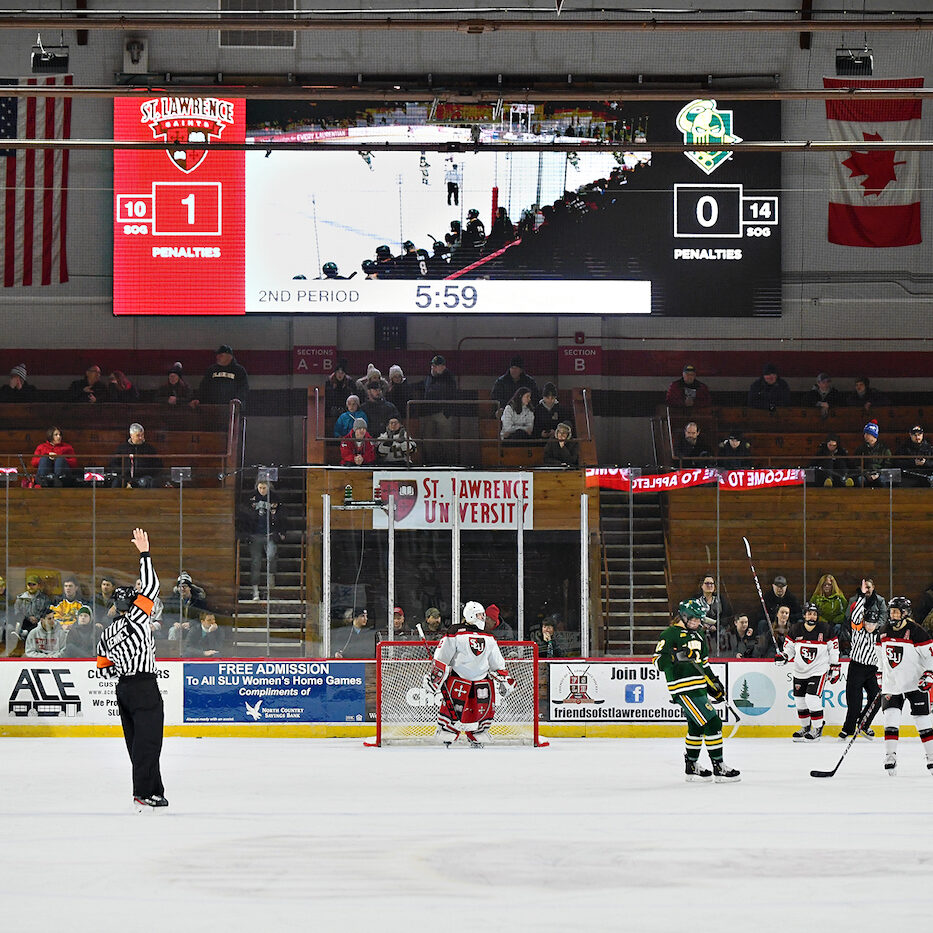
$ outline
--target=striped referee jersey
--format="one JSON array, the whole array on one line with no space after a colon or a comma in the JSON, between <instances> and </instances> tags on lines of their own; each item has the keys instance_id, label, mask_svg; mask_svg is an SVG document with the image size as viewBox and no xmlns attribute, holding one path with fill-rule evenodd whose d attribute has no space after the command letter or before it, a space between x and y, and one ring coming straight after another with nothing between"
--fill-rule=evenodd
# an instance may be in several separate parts
<instances>
[{"instance_id":1,"label":"striped referee jersey","mask_svg":"<svg viewBox=\"0 0 933 933\"><path fill-rule=\"evenodd\" d=\"M850 660L873 667L877 666L876 646L878 643L879 631L869 633L863 625L858 628L853 627L851 631L851 640L849 654Z\"/></svg>"},{"instance_id":2,"label":"striped referee jersey","mask_svg":"<svg viewBox=\"0 0 933 933\"><path fill-rule=\"evenodd\" d=\"M156 674L155 647L149 623L155 599L159 591L159 581L153 567L150 555L147 551L140 554L140 571L141 589L133 604L127 612L119 614L105 629L99 640L97 650L97 666L102 676L113 679L141 674Z\"/></svg>"}]
</instances>

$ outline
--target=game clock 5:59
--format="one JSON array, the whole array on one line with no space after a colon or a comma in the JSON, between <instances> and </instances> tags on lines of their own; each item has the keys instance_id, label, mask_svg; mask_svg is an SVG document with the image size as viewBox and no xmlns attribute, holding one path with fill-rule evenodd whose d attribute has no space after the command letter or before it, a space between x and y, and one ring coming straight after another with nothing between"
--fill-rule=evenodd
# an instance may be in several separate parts
<instances>
[{"instance_id":1,"label":"game clock 5:59","mask_svg":"<svg viewBox=\"0 0 933 933\"><path fill-rule=\"evenodd\" d=\"M459 285L447 284L441 287L439 282L438 286L422 285L417 286L415 304L419 309L436 308L456 309L461 308L467 310L473 309L476 305L478 296L476 287L472 285Z\"/></svg>"}]
</instances>

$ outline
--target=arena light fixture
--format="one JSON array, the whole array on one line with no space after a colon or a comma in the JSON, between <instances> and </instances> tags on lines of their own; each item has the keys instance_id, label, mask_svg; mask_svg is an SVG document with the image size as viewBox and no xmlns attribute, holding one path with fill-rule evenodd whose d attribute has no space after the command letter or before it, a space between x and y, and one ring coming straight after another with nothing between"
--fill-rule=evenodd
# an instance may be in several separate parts
<instances>
[{"instance_id":1,"label":"arena light fixture","mask_svg":"<svg viewBox=\"0 0 933 933\"><path fill-rule=\"evenodd\" d=\"M873 72L873 58L872 49L866 46L860 49L842 48L836 48L836 76L871 76Z\"/></svg>"},{"instance_id":2,"label":"arena light fixture","mask_svg":"<svg viewBox=\"0 0 933 933\"><path fill-rule=\"evenodd\" d=\"M33 74L61 74L68 72L69 60L69 47L64 45L63 38L60 45L47 47L42 45L41 34L37 34L37 44L32 48L31 57L31 70Z\"/></svg>"}]
</instances>

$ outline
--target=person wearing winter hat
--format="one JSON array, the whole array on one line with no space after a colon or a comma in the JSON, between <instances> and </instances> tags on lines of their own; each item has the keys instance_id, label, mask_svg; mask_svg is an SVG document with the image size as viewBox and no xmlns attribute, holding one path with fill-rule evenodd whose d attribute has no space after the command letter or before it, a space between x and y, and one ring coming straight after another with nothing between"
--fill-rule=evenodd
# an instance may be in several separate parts
<instances>
[{"instance_id":1,"label":"person wearing winter hat","mask_svg":"<svg viewBox=\"0 0 933 933\"><path fill-rule=\"evenodd\" d=\"M825 372L820 372L817 376L814 386L810 389L807 398L810 408L815 407L819 410L821 418L828 418L831 409L839 407L842 402L842 395L833 387L831 377Z\"/></svg>"},{"instance_id":2,"label":"person wearing winter hat","mask_svg":"<svg viewBox=\"0 0 933 933\"><path fill-rule=\"evenodd\" d=\"M384 395L385 400L395 406L402 421L405 421L408 417L407 407L413 396L413 391L408 383L403 371L399 365L395 364L389 368L389 386Z\"/></svg>"},{"instance_id":3,"label":"person wearing winter hat","mask_svg":"<svg viewBox=\"0 0 933 933\"><path fill-rule=\"evenodd\" d=\"M62 656L69 658L96 658L96 645L103 631L103 625L92 623L92 610L86 605L81 605L76 614L76 623L66 630L65 648Z\"/></svg>"},{"instance_id":4,"label":"person wearing winter hat","mask_svg":"<svg viewBox=\"0 0 933 933\"><path fill-rule=\"evenodd\" d=\"M238 399L241 403L245 403L249 390L248 375L246 369L235 359L231 345L220 345L215 354L215 364L202 377L196 397L189 402L189 407L197 407L200 403L228 405L231 400Z\"/></svg>"},{"instance_id":5,"label":"person wearing winter hat","mask_svg":"<svg viewBox=\"0 0 933 933\"><path fill-rule=\"evenodd\" d=\"M511 358L508 369L496 380L490 394L490 398L498 403L499 414L504 409L519 388L525 388L531 391L531 406L535 405L540 397L540 393L535 379L525 371L523 357L516 355Z\"/></svg>"},{"instance_id":6,"label":"person wearing winter hat","mask_svg":"<svg viewBox=\"0 0 933 933\"><path fill-rule=\"evenodd\" d=\"M161 385L157 391L157 397L160 401L164 401L171 405L183 404L187 402L190 396L190 388L183 376L183 367L181 362L175 362L168 371L166 382Z\"/></svg>"},{"instance_id":7,"label":"person wearing winter hat","mask_svg":"<svg viewBox=\"0 0 933 933\"><path fill-rule=\"evenodd\" d=\"M788 383L778 375L777 367L773 363L769 363L764 366L762 375L752 383L748 391L747 406L756 409L772 411L780 407L789 407L791 403L791 395Z\"/></svg>"},{"instance_id":8,"label":"person wearing winter hat","mask_svg":"<svg viewBox=\"0 0 933 933\"><path fill-rule=\"evenodd\" d=\"M352 431L354 423L357 419L361 418L368 423L368 419L365 413L361 409L360 397L355 394L350 394L346 399L345 406L345 410L340 414L335 423L334 432L334 437L346 437Z\"/></svg>"},{"instance_id":9,"label":"person wearing winter hat","mask_svg":"<svg viewBox=\"0 0 933 933\"><path fill-rule=\"evenodd\" d=\"M907 439L899 445L897 464L902 470L903 482L904 486L919 487L927 487L933 484L933 446L926 440L923 426L919 423L912 426L908 432Z\"/></svg>"},{"instance_id":10,"label":"person wearing winter hat","mask_svg":"<svg viewBox=\"0 0 933 933\"><path fill-rule=\"evenodd\" d=\"M892 454L889 448L879 438L879 426L877 421L873 419L866 424L863 429L863 443L855 450L854 455L858 459L860 471L857 482L860 487L878 487L886 485L882 480L881 471L892 468Z\"/></svg>"},{"instance_id":11,"label":"person wearing winter hat","mask_svg":"<svg viewBox=\"0 0 933 933\"><path fill-rule=\"evenodd\" d=\"M354 421L352 431L346 435L341 443L341 466L370 466L376 462L376 450L370 434L367 429L367 421L362 418L358 418Z\"/></svg>"},{"instance_id":12,"label":"person wearing winter hat","mask_svg":"<svg viewBox=\"0 0 933 933\"><path fill-rule=\"evenodd\" d=\"M0 403L21 403L35 401L37 393L36 387L27 382L27 370L24 363L19 363L11 369L8 383L0 388Z\"/></svg>"},{"instance_id":13,"label":"person wearing winter hat","mask_svg":"<svg viewBox=\"0 0 933 933\"><path fill-rule=\"evenodd\" d=\"M328 378L325 384L325 409L327 417L337 419L345 411L347 398L355 392L354 381L350 378L348 364L346 358L339 358L336 362L334 370Z\"/></svg>"}]
</instances>

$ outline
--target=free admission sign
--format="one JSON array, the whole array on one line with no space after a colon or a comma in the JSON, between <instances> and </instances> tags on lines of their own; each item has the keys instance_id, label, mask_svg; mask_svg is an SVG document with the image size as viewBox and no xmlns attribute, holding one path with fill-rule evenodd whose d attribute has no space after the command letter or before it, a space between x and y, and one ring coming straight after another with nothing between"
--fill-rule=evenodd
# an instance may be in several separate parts
<instances>
[{"instance_id":1,"label":"free admission sign","mask_svg":"<svg viewBox=\"0 0 933 933\"><path fill-rule=\"evenodd\" d=\"M244 314L245 264L245 153L241 151L207 151L203 143L244 141L245 101L216 97L165 97L118 98L114 100L114 140L165 142L164 149L114 151L114 221L113 294L114 314Z\"/></svg>"}]
</instances>

